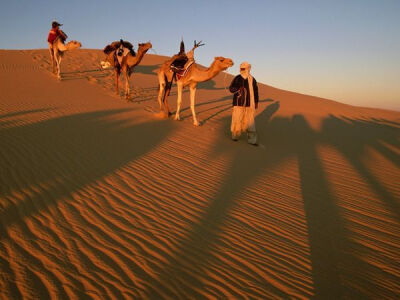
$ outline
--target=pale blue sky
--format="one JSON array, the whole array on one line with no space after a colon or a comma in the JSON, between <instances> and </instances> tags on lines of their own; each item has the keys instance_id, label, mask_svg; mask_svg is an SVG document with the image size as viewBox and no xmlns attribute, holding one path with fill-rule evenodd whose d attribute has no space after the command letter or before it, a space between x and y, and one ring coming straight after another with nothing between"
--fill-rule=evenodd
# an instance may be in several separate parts
<instances>
[{"instance_id":1,"label":"pale blue sky","mask_svg":"<svg viewBox=\"0 0 400 300\"><path fill-rule=\"evenodd\" d=\"M253 74L259 81L279 88L332 99L351 104L400 110L400 0L282 0L278 1L260 0L181 1L177 0L117 1L92 0L86 1L0 0L0 49L27 49L47 47L46 37L53 18L64 24L63 28L70 38L81 41L84 48L102 48L111 41L123 38L135 43L150 40L158 54L171 55L178 51L180 39L183 35L188 49L195 39L204 41L207 45L196 50L196 59L200 64L209 65L215 55L233 58L235 66L228 71L235 74L241 61L248 60L253 66Z\"/></svg>"}]
</instances>

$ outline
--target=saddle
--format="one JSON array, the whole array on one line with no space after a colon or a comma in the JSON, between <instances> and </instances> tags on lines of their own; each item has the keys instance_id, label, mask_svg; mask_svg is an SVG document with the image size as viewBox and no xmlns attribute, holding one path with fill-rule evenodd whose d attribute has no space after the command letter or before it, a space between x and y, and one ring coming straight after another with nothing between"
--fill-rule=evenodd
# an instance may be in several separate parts
<instances>
[{"instance_id":1,"label":"saddle","mask_svg":"<svg viewBox=\"0 0 400 300\"><path fill-rule=\"evenodd\" d=\"M130 53L131 55L136 56L136 54L133 48L133 45L129 42L125 41L121 39L120 41L115 41L108 45L103 49L103 52L107 55L114 51L121 49L127 49Z\"/></svg>"},{"instance_id":2,"label":"saddle","mask_svg":"<svg viewBox=\"0 0 400 300\"><path fill-rule=\"evenodd\" d=\"M124 57L129 53L133 56L136 56L136 54L131 43L120 39L120 41L115 41L108 45L103 49L103 51L107 56L112 55L112 61L114 66L119 74L121 71L121 64Z\"/></svg>"},{"instance_id":3,"label":"saddle","mask_svg":"<svg viewBox=\"0 0 400 300\"><path fill-rule=\"evenodd\" d=\"M177 80L178 80L184 76L192 65L193 65L194 61L190 61L189 63L189 60L186 55L176 58L172 63L171 62L170 68Z\"/></svg>"}]
</instances>

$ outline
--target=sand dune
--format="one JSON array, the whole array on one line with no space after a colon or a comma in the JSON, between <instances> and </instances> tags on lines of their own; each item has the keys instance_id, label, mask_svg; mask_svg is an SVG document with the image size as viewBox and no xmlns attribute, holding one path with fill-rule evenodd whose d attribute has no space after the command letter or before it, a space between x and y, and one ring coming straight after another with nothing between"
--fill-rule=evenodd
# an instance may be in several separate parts
<instances>
[{"instance_id":1,"label":"sand dune","mask_svg":"<svg viewBox=\"0 0 400 300\"><path fill-rule=\"evenodd\" d=\"M2 299L272 299L280 298L357 299L397 299L400 292L400 112L356 107L329 100L281 90L265 85L260 86L261 103L256 116L260 147L248 146L244 139L234 144L229 137L231 97L226 88L233 76L221 74L212 81L199 85L196 111L202 127L192 126L188 92L184 93L182 122L158 119L154 113L158 112L156 68L166 57L147 54L131 79L133 94L128 102L114 95L112 71L98 69L103 55L100 50L83 50L68 53L62 63L62 82L51 74L47 50L0 51L0 220L0 294ZM176 93L175 87L170 97L171 108L175 109Z\"/></svg>"}]
</instances>

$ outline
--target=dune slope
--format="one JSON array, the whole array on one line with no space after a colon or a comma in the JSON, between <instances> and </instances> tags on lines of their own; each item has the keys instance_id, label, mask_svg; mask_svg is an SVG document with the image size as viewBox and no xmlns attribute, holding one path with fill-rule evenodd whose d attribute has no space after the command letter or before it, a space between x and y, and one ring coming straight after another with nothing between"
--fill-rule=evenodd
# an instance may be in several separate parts
<instances>
[{"instance_id":1,"label":"dune slope","mask_svg":"<svg viewBox=\"0 0 400 300\"><path fill-rule=\"evenodd\" d=\"M155 71L165 57L147 54L131 78L132 95L129 101L114 95L112 71L99 70L99 62L103 57L101 51L84 49L65 54L62 64L62 82L51 74L47 50L0 51L0 298L5 299L230 299L315 298L323 299L356 298L395 299L400 292L400 112L356 107L325 99L284 91L260 84L260 104L256 119L260 145L256 148L247 144L244 137L237 143L231 141L229 132L231 97L226 88L233 76L221 74L211 81L198 85L196 110L202 127L192 126L188 92L184 93L182 122L156 118L158 85ZM168 101L175 109L176 91L175 87Z\"/></svg>"}]
</instances>

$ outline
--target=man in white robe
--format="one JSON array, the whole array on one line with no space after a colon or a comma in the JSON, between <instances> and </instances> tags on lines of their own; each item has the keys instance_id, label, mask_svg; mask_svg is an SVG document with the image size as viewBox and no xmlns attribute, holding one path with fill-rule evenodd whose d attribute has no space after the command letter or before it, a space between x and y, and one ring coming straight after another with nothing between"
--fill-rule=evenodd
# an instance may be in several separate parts
<instances>
[{"instance_id":1,"label":"man in white robe","mask_svg":"<svg viewBox=\"0 0 400 300\"><path fill-rule=\"evenodd\" d=\"M240 66L240 74L235 77L232 82L229 89L234 95L233 100L232 121L231 126L232 138L235 142L241 137L242 132L246 132L248 143L253 145L257 145L257 136L254 115L255 115L255 111L258 107L258 103L259 99L258 94L258 88L256 79L250 75L251 64L244 62Z\"/></svg>"}]
</instances>

